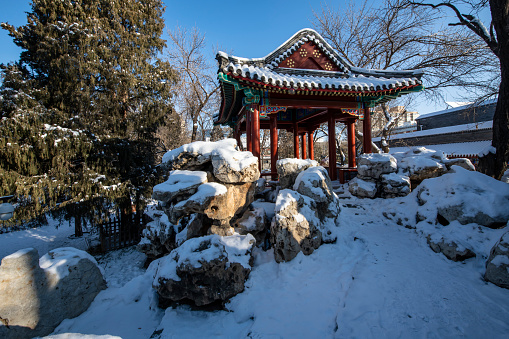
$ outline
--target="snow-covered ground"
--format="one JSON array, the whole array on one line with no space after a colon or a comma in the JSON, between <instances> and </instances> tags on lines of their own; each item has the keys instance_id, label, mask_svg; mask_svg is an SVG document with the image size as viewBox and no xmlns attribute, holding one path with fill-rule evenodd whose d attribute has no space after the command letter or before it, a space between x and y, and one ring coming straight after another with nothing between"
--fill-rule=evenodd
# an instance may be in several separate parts
<instances>
[{"instance_id":1,"label":"snow-covered ground","mask_svg":"<svg viewBox=\"0 0 509 339\"><path fill-rule=\"evenodd\" d=\"M50 338L90 338L79 334L117 336L123 338L331 338L509 338L509 291L482 280L486 258L480 256L461 262L454 262L431 250L422 232L402 227L382 216L383 211L408 208L402 198L387 200L362 200L350 197L342 200L341 212L337 226L338 241L333 244L325 244L308 257L300 253L293 261L279 264L274 261L272 252L255 251L255 263L244 292L236 296L226 305L227 311L197 311L185 306L163 310L157 308L157 297L151 286L154 273L154 264L145 271L142 267L144 256L132 248L116 251L96 258L105 271L108 288L99 294L88 310L77 318L64 320ZM32 230L0 235L0 258L24 247L37 247L41 256L52 247L79 245L79 240L68 239L74 228L63 224L58 230L50 226ZM505 230L494 230L484 246L489 249Z\"/></svg>"}]
</instances>

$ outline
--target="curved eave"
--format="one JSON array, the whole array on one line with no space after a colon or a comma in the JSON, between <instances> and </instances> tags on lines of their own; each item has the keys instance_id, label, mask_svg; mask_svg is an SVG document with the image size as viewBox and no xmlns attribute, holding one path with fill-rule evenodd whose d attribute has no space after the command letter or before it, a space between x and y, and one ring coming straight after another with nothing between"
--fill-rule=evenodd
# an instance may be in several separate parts
<instances>
[{"instance_id":1,"label":"curved eave","mask_svg":"<svg viewBox=\"0 0 509 339\"><path fill-rule=\"evenodd\" d=\"M306 93L321 94L319 93L328 94L334 93L355 96L377 96L387 94L396 94L396 92L401 91L414 89L418 87L423 87L420 83L412 85L382 89L378 89L365 87L360 90L319 88L309 88L308 86L293 88L295 87L276 85L257 80L228 73L228 75L241 81L244 86L247 83L252 84L254 87L266 90L267 89L276 89L284 92L299 91Z\"/></svg>"}]
</instances>

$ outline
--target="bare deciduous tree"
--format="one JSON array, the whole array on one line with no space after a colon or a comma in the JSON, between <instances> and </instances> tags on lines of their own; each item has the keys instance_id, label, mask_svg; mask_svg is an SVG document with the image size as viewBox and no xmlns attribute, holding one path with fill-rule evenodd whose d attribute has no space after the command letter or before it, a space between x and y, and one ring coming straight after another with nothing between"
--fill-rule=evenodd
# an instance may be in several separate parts
<instances>
[{"instance_id":1,"label":"bare deciduous tree","mask_svg":"<svg viewBox=\"0 0 509 339\"><path fill-rule=\"evenodd\" d=\"M499 80L499 88L492 93L498 93L498 99L493 121L493 127L492 150L479 159L479 170L488 175L500 179L507 167L509 160L509 0L464 0L460 1L444 1L434 4L421 1L408 1L402 5L409 5L413 8L431 8L435 10L448 10L454 14L456 21L448 25L465 27L470 32L482 40L486 49L492 52L487 54L498 59L500 66L498 70ZM491 15L491 21L489 31L479 18L479 10L489 7ZM459 6L470 12L465 14Z\"/></svg>"},{"instance_id":2,"label":"bare deciduous tree","mask_svg":"<svg viewBox=\"0 0 509 339\"><path fill-rule=\"evenodd\" d=\"M194 28L189 31L181 27L176 27L175 29L168 32L171 42L168 53L168 57L172 65L179 74L179 82L177 86L176 110L182 115L191 126L191 142L197 140L199 127L201 127L201 139L205 138L205 129L212 129L212 113L218 109L219 101L219 87L215 73L215 68L208 63L210 59L205 56L204 51L206 47L205 36L201 34L197 28Z\"/></svg>"},{"instance_id":3,"label":"bare deciduous tree","mask_svg":"<svg viewBox=\"0 0 509 339\"><path fill-rule=\"evenodd\" d=\"M326 5L322 6L320 13L315 13L314 25L326 40L346 59L352 64L359 67L381 69L425 69L423 81L426 85L425 94L430 98L436 100L442 99L441 88L460 86L476 93L493 93L493 85L497 76L495 70L498 66L496 59L486 53L487 46L476 34L454 27L440 26L442 18L426 8L416 9L410 6L403 6L403 0L385 0L381 8L371 7L372 2L366 0L361 4L353 2L346 8L336 10ZM394 118L388 110L379 117L385 121L381 124L385 129L382 136L389 136L391 128L395 127ZM358 130L357 137L362 135Z\"/></svg>"}]
</instances>

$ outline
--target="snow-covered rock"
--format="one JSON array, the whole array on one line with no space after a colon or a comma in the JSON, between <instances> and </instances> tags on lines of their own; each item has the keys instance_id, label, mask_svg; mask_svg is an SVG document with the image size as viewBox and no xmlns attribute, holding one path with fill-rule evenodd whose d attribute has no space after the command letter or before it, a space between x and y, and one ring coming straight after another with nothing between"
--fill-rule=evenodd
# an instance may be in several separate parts
<instances>
[{"instance_id":1,"label":"snow-covered rock","mask_svg":"<svg viewBox=\"0 0 509 339\"><path fill-rule=\"evenodd\" d=\"M237 144L235 139L225 139L214 142L198 141L188 144L186 144L176 149L169 151L162 156L162 165L173 170L178 169L183 169L192 171L199 170L204 170L207 168L211 168L211 157L214 151L218 149L230 150L235 153Z\"/></svg>"},{"instance_id":2,"label":"snow-covered rock","mask_svg":"<svg viewBox=\"0 0 509 339\"><path fill-rule=\"evenodd\" d=\"M332 188L332 184L327 172L322 166L310 167L299 173L292 188L298 192L313 199L318 202L330 202L336 198Z\"/></svg>"},{"instance_id":3,"label":"snow-covered rock","mask_svg":"<svg viewBox=\"0 0 509 339\"><path fill-rule=\"evenodd\" d=\"M281 159L276 162L276 166L279 179L279 183L282 189L292 188L299 173L304 170L310 167L318 166L318 162L314 160L302 159L297 159L290 158L286 159Z\"/></svg>"},{"instance_id":4,"label":"snow-covered rock","mask_svg":"<svg viewBox=\"0 0 509 339\"><path fill-rule=\"evenodd\" d=\"M434 252L438 253L442 253L449 259L455 261L462 261L476 256L476 254L470 249L462 246L453 241L448 241L443 238L438 239L434 239L430 236L427 237L427 242L430 247Z\"/></svg>"},{"instance_id":5,"label":"snow-covered rock","mask_svg":"<svg viewBox=\"0 0 509 339\"><path fill-rule=\"evenodd\" d=\"M505 171L501 178L501 180L502 182L509 183L509 169Z\"/></svg>"},{"instance_id":6,"label":"snow-covered rock","mask_svg":"<svg viewBox=\"0 0 509 339\"><path fill-rule=\"evenodd\" d=\"M146 225L142 233L143 237L138 245L138 249L146 255L149 261L156 259L170 252L177 246L176 237L179 231L179 227L171 223L168 219L167 215L161 211L159 211L152 214L154 220L146 224Z\"/></svg>"},{"instance_id":7,"label":"snow-covered rock","mask_svg":"<svg viewBox=\"0 0 509 339\"><path fill-rule=\"evenodd\" d=\"M378 190L377 183L373 180L369 181L361 179L357 177L348 182L348 186L349 192L353 195L362 198L375 198L377 194Z\"/></svg>"},{"instance_id":8,"label":"snow-covered rock","mask_svg":"<svg viewBox=\"0 0 509 339\"><path fill-rule=\"evenodd\" d=\"M410 192L410 178L404 175L395 173L388 174L381 174L381 188L380 186L381 193L381 197L386 198L391 198L407 196Z\"/></svg>"},{"instance_id":9,"label":"snow-covered rock","mask_svg":"<svg viewBox=\"0 0 509 339\"><path fill-rule=\"evenodd\" d=\"M415 191L420 206L417 212L421 215L420 219L435 219L446 224L456 220L463 224L474 223L493 228L503 227L509 219L509 185L477 172L468 171L461 167L453 166L450 172L439 177L423 181Z\"/></svg>"},{"instance_id":10,"label":"snow-covered rock","mask_svg":"<svg viewBox=\"0 0 509 339\"><path fill-rule=\"evenodd\" d=\"M217 302L223 302L244 290L244 283L247 279L251 270L252 250L255 243L254 237L250 235L236 235L225 237L214 235L196 238L187 241L168 255L158 260L157 264L157 271L153 281L153 286L159 294L161 306L169 306L172 302L191 301L198 306L208 305Z\"/></svg>"},{"instance_id":11,"label":"snow-covered rock","mask_svg":"<svg viewBox=\"0 0 509 339\"><path fill-rule=\"evenodd\" d=\"M443 161L446 166L448 170L450 170L452 166L456 165L468 170L475 171L475 167L469 159L465 158L452 158L454 159L449 159L443 160Z\"/></svg>"},{"instance_id":12,"label":"snow-covered rock","mask_svg":"<svg viewBox=\"0 0 509 339\"><path fill-rule=\"evenodd\" d=\"M485 279L501 287L508 288L509 290L509 231L504 233L500 239L491 250L490 255L488 259L486 264L486 268Z\"/></svg>"},{"instance_id":13,"label":"snow-covered rock","mask_svg":"<svg viewBox=\"0 0 509 339\"><path fill-rule=\"evenodd\" d=\"M51 333L62 320L75 317L84 312L89 306L99 292L106 288L106 284L95 259L85 252L74 248L65 247L52 250L39 259L37 250L31 248L23 249L3 258L0 267L0 338L27 338L37 336L43 336Z\"/></svg>"},{"instance_id":14,"label":"snow-covered rock","mask_svg":"<svg viewBox=\"0 0 509 339\"><path fill-rule=\"evenodd\" d=\"M214 176L220 181L224 183L249 183L257 181L260 177L260 173L258 167L258 159L251 154L251 152L246 152L224 149L216 149L211 156Z\"/></svg>"},{"instance_id":15,"label":"snow-covered rock","mask_svg":"<svg viewBox=\"0 0 509 339\"><path fill-rule=\"evenodd\" d=\"M197 190L200 185L207 182L207 173L202 171L175 170L170 172L169 179L165 182L154 186L152 198L163 202L168 203L180 196L189 196L196 193Z\"/></svg>"},{"instance_id":16,"label":"snow-covered rock","mask_svg":"<svg viewBox=\"0 0 509 339\"><path fill-rule=\"evenodd\" d=\"M358 176L362 179L379 179L382 174L386 174L393 173L397 171L397 160L393 156L389 154L384 154L372 153L370 154L362 154L357 157L357 162Z\"/></svg>"},{"instance_id":17,"label":"snow-covered rock","mask_svg":"<svg viewBox=\"0 0 509 339\"><path fill-rule=\"evenodd\" d=\"M264 208L260 207L253 207L247 210L235 223L235 229L239 234L244 235L250 234L254 236L256 240L257 244L261 244L265 239L268 228L269 223Z\"/></svg>"},{"instance_id":18,"label":"snow-covered rock","mask_svg":"<svg viewBox=\"0 0 509 339\"><path fill-rule=\"evenodd\" d=\"M299 252L303 252L306 256L310 254L322 244L322 234L319 228L320 220L317 215L316 202L312 199L290 189L285 189L280 191L276 202L275 215L271 227L271 239L274 249L275 258L277 262L289 261L296 257Z\"/></svg>"},{"instance_id":19,"label":"snow-covered rock","mask_svg":"<svg viewBox=\"0 0 509 339\"><path fill-rule=\"evenodd\" d=\"M398 169L406 175L409 176L413 187L415 187L425 179L437 177L443 174L448 170L444 163L447 159L443 153L421 147L417 147L397 156L398 162Z\"/></svg>"}]
</instances>

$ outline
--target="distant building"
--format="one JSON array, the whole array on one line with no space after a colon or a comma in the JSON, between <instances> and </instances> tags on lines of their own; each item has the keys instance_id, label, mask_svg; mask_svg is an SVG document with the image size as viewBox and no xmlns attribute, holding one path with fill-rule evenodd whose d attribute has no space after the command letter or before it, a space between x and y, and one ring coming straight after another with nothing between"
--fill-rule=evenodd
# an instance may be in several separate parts
<instances>
[{"instance_id":1,"label":"distant building","mask_svg":"<svg viewBox=\"0 0 509 339\"><path fill-rule=\"evenodd\" d=\"M388 142L391 153L396 152L406 151L413 147L422 146L431 149L443 151L449 158L460 157L470 158L475 164L480 153L487 147L491 145L492 133L492 122L496 105L496 100L490 100L478 105L470 104L422 115L416 119L416 130L409 133L392 135ZM373 141L379 143L381 138L374 138Z\"/></svg>"},{"instance_id":2,"label":"distant building","mask_svg":"<svg viewBox=\"0 0 509 339\"><path fill-rule=\"evenodd\" d=\"M398 134L403 133L412 132L417 130L417 125L416 120L419 116L419 112L412 112L406 111L405 106L395 106L388 109L390 113L396 120L395 126L391 130L391 134ZM375 137L381 135L384 123L385 120L381 119L381 123L379 125L373 124L373 134ZM382 108L379 106L373 109L375 114L383 114Z\"/></svg>"}]
</instances>

